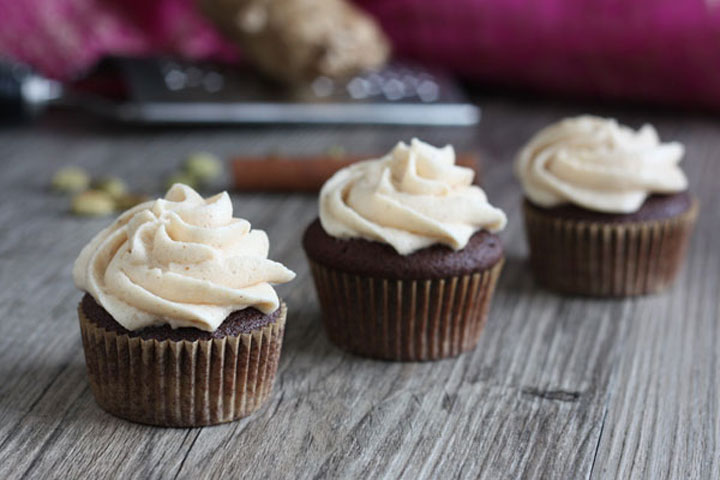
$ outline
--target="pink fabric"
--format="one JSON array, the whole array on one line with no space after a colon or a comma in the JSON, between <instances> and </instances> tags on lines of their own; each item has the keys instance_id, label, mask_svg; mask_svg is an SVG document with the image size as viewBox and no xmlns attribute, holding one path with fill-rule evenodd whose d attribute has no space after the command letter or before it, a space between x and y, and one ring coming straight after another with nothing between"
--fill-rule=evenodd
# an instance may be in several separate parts
<instances>
[{"instance_id":1,"label":"pink fabric","mask_svg":"<svg viewBox=\"0 0 720 480\"><path fill-rule=\"evenodd\" d=\"M378 18L394 42L396 54L445 67L465 77L505 85L609 97L659 101L718 108L720 104L720 0L356 0ZM236 47L221 38L196 11L193 0L0 0L0 54L26 61L47 74L61 78L70 77L107 53L143 54L172 53L194 58L238 59Z\"/></svg>"},{"instance_id":2,"label":"pink fabric","mask_svg":"<svg viewBox=\"0 0 720 480\"><path fill-rule=\"evenodd\" d=\"M378 18L392 38L398 53L446 67L465 76L499 84L576 94L595 95L613 98L656 101L716 108L720 107L720 0L360 0L361 4Z\"/></svg>"},{"instance_id":3,"label":"pink fabric","mask_svg":"<svg viewBox=\"0 0 720 480\"><path fill-rule=\"evenodd\" d=\"M199 15L192 0L0 0L0 55L24 61L47 75L65 80L90 66L105 54L146 55L160 53L170 53L192 58L208 58L230 60L238 57L236 48L217 34L206 20Z\"/></svg>"}]
</instances>

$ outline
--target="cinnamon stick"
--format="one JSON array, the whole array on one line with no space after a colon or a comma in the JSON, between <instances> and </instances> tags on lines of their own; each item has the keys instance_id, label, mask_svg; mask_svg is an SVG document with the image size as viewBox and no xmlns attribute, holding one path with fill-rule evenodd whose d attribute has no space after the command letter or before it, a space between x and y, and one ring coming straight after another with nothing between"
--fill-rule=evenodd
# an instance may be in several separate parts
<instances>
[{"instance_id":1,"label":"cinnamon stick","mask_svg":"<svg viewBox=\"0 0 720 480\"><path fill-rule=\"evenodd\" d=\"M319 191L323 183L338 170L358 161L381 157L369 155L338 155L324 154L326 155L299 156L235 157L231 162L235 189L246 191L269 191L314 192ZM479 183L480 171L479 159L474 152L457 153L456 164L473 169L475 173L475 183Z\"/></svg>"}]
</instances>

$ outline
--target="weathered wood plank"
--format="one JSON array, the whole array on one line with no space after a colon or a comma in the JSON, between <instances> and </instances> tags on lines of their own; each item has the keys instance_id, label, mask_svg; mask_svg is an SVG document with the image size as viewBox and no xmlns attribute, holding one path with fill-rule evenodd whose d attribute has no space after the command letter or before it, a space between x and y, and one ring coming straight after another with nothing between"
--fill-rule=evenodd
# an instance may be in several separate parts
<instances>
[{"instance_id":1,"label":"weathered wood plank","mask_svg":"<svg viewBox=\"0 0 720 480\"><path fill-rule=\"evenodd\" d=\"M690 258L675 288L665 295L640 299L633 302L633 313L627 320L628 327L617 375L620 380L610 398L607 419L599 447L593 478L720 478L720 385L717 372L720 365L720 256L717 249L720 244L720 193L718 181L720 177L720 163L717 158L717 125L708 126L703 122L693 122L682 127L670 128L688 147L686 165L692 184L696 186L702 203L701 217L691 248Z\"/></svg>"},{"instance_id":2,"label":"weathered wood plank","mask_svg":"<svg viewBox=\"0 0 720 480\"><path fill-rule=\"evenodd\" d=\"M720 477L720 398L716 373L718 369L720 268L720 191L717 187L720 126L705 118L678 119L656 112L650 118L666 138L677 138L689 145L686 167L705 205L689 263L675 289L663 296L621 301L564 298L536 289L525 265L526 250L520 216L520 193L508 163L517 149L537 128L565 115L579 113L577 107L522 104L502 101L488 104L481 129L316 128L288 129L117 130L58 115L37 126L0 131L0 340L0 478L70 477L195 478L199 475L262 478L445 478L529 478ZM305 225L315 216L317 205L313 195L232 195L237 213L269 233L272 256L298 272L297 281L278 289L291 308L277 384L268 405L248 420L205 429L161 429L131 424L107 415L95 405L87 385L74 309L79 297L70 279L71 263L83 244L109 220L78 219L66 214L67 201L44 190L54 168L72 162L99 173L120 175L141 189L159 192L163 179L190 151L209 150L224 156L274 151L310 153L339 143L354 152L381 152L414 135L436 143L451 142L460 149L479 148L485 160L484 183L491 199L507 211L511 221L504 235L508 259L485 332L476 350L453 360L424 364L397 364L360 359L337 350L324 337L314 292L299 240ZM622 119L637 124L645 112L624 112Z\"/></svg>"}]
</instances>

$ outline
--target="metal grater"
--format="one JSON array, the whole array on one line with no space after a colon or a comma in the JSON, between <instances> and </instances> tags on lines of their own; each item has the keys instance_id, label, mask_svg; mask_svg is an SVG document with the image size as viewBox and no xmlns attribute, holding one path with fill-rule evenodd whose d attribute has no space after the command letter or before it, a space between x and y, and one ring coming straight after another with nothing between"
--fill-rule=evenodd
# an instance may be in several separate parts
<instances>
[{"instance_id":1,"label":"metal grater","mask_svg":"<svg viewBox=\"0 0 720 480\"><path fill-rule=\"evenodd\" d=\"M447 75L408 63L394 63L380 70L368 72L342 81L320 76L307 86L291 88L273 83L254 72L243 68L199 63L171 59L111 58L105 60L88 76L62 88L62 94L48 100L48 104L78 107L118 121L143 124L276 123L378 124L458 126L478 124L480 109L469 102L455 82ZM111 82L115 93L109 96L98 92L97 85L106 85Z\"/></svg>"}]
</instances>

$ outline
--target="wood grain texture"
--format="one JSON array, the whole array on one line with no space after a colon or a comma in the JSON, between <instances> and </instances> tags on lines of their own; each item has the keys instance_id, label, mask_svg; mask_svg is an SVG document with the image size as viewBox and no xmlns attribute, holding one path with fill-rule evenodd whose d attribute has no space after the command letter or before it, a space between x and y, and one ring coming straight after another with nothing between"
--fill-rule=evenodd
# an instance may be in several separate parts
<instances>
[{"instance_id":1,"label":"wood grain texture","mask_svg":"<svg viewBox=\"0 0 720 480\"><path fill-rule=\"evenodd\" d=\"M484 120L480 129L404 128L266 128L175 130L122 130L63 115L52 115L36 125L0 130L0 457L0 478L382 478L720 478L720 306L720 158L720 124L709 118L595 107L591 109L637 126L645 119L656 124L663 138L680 140L688 146L685 167L703 206L687 264L674 288L662 295L628 300L604 300L563 297L536 288L529 274L522 228L520 188L513 178L510 161L519 147L539 128L556 119L585 111L585 107L487 99ZM55 168L72 163L98 174L118 174L135 187L159 194L163 180L189 153L204 149L226 157L268 153L311 154L340 143L350 152L386 151L399 139L415 137L481 152L485 186L491 200L506 211L511 221L502 236L508 257L479 347L457 358L431 363L390 363L354 357L333 347L324 335L308 266L300 247L301 232L317 213L314 195L233 194L236 213L269 233L272 256L299 273L295 282L277 288L290 307L277 383L267 405L246 420L204 429L163 429L128 423L106 414L95 403L89 390L75 309L80 296L71 283L71 264L80 249L109 219L80 219L67 214L69 200L45 189Z\"/></svg>"}]
</instances>

